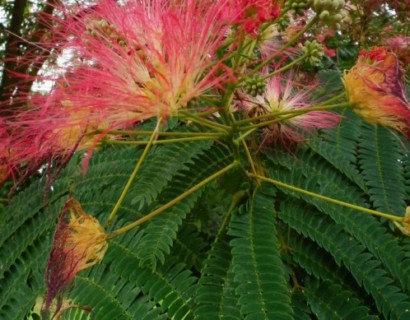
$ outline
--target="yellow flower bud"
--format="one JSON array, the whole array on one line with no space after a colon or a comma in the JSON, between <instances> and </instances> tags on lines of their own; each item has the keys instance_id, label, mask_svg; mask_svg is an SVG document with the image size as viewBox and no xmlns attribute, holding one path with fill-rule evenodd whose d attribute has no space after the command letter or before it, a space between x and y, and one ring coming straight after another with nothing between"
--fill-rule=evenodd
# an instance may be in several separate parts
<instances>
[{"instance_id":1,"label":"yellow flower bud","mask_svg":"<svg viewBox=\"0 0 410 320\"><path fill-rule=\"evenodd\" d=\"M44 311L47 313L51 304L56 296L60 300L56 305L61 307L62 295L77 273L100 262L103 258L108 246L107 236L103 228L95 218L84 213L78 201L74 199L69 199L64 206L56 229L50 254L47 263L45 275L47 290L44 301ZM57 307L57 313L60 307Z\"/></svg>"},{"instance_id":2,"label":"yellow flower bud","mask_svg":"<svg viewBox=\"0 0 410 320\"><path fill-rule=\"evenodd\" d=\"M347 94L348 100L351 104L354 111L368 122L392 128L407 136L410 141L410 107L405 94L402 79L402 73L395 55L389 52L383 47L374 47L367 53L362 51L356 64L349 72L345 72L344 76L342 80Z\"/></svg>"}]
</instances>

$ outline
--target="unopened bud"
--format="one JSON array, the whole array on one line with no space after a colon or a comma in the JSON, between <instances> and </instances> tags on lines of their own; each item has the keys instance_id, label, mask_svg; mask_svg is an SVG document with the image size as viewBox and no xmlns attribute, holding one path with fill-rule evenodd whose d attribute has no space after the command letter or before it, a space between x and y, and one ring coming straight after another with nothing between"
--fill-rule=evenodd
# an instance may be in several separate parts
<instances>
[{"instance_id":1,"label":"unopened bud","mask_svg":"<svg viewBox=\"0 0 410 320\"><path fill-rule=\"evenodd\" d=\"M51 250L47 263L45 273L45 278L47 289L44 301L44 308L43 313L47 314L50 306L55 297L62 299L62 295L74 278L77 273L98 263L103 259L108 246L107 236L103 228L95 218L84 213L78 201L74 199L69 199L63 207L55 233ZM61 302L57 304L61 306ZM57 309L56 313L60 310Z\"/></svg>"},{"instance_id":2,"label":"unopened bud","mask_svg":"<svg viewBox=\"0 0 410 320\"><path fill-rule=\"evenodd\" d=\"M263 94L266 88L266 81L261 76L257 75L251 78L247 78L243 86L245 92L254 97Z\"/></svg>"}]
</instances>

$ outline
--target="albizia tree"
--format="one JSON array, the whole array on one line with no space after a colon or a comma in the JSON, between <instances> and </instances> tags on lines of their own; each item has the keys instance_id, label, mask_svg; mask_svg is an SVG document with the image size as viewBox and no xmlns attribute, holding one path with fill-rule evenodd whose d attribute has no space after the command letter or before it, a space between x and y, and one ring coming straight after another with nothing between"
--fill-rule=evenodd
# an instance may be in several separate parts
<instances>
[{"instance_id":1,"label":"albizia tree","mask_svg":"<svg viewBox=\"0 0 410 320\"><path fill-rule=\"evenodd\" d=\"M48 57L42 58L29 51L12 63L29 71L31 63L46 60L43 70L34 78L13 70L18 88L2 108L9 108L0 119L0 177L6 198L0 225L0 317L7 319L37 318L72 319L379 319L410 319L410 206L409 146L410 136L410 108L406 93L406 48L396 44L407 41L401 23L390 29L387 37L372 47L359 47L349 27L358 11L370 8L341 0L313 1L239 0L175 0L127 1L100 0L94 3L57 5L51 15L38 17L52 33L39 44ZM409 3L392 3L379 2L366 5L388 11L393 21ZM34 82L49 84L46 93L26 88Z\"/></svg>"}]
</instances>

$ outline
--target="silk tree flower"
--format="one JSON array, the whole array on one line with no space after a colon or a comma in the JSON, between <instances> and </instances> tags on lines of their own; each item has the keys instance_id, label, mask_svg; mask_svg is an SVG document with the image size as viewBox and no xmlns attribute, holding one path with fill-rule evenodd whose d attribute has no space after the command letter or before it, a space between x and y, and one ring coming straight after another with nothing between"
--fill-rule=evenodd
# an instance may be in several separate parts
<instances>
[{"instance_id":1,"label":"silk tree flower","mask_svg":"<svg viewBox=\"0 0 410 320\"><path fill-rule=\"evenodd\" d=\"M52 246L45 270L45 279L47 290L44 300L44 312L47 313L53 300L57 298L57 313L61 305L62 299L62 295L79 271L89 268L102 261L108 246L107 237L105 231L96 219L84 213L79 203L74 199L69 199L65 204L60 215L59 221L55 232Z\"/></svg>"},{"instance_id":2,"label":"silk tree flower","mask_svg":"<svg viewBox=\"0 0 410 320\"><path fill-rule=\"evenodd\" d=\"M17 179L17 185L19 177L23 179L35 172L45 163L53 163L54 168L66 163L75 150L87 150L93 146L97 135L95 131L105 129L103 120L97 121L96 116L91 114L93 110L71 110L71 104L67 101L62 101L59 106L54 106L49 109L20 111L19 115L9 120L7 125L6 134L0 136L0 157L3 163L7 164L8 171L8 175L13 174Z\"/></svg>"},{"instance_id":3,"label":"silk tree flower","mask_svg":"<svg viewBox=\"0 0 410 320\"><path fill-rule=\"evenodd\" d=\"M274 76L268 82L264 93L255 97L242 92L239 93L239 98L236 102L237 108L245 110L249 117L255 117L265 115L273 115L270 117L266 117L258 122L262 122L281 118L280 113L291 112L281 116L284 117L288 116L293 112L301 111L312 106L312 103L308 102L311 96L311 92L312 88L297 90L291 74L283 82L281 76ZM279 141L285 144L289 142L299 142L304 140L304 133L311 133L316 129L321 129L330 128L336 125L339 121L339 115L325 111L310 111L273 124L269 124L263 129L262 136L263 141L262 145L270 142Z\"/></svg>"},{"instance_id":4,"label":"silk tree flower","mask_svg":"<svg viewBox=\"0 0 410 320\"><path fill-rule=\"evenodd\" d=\"M8 120L9 134L16 151L10 163L14 169L29 162L36 170L42 163L58 158L68 158L76 149L85 150L91 148L105 134L91 135L97 130L106 130L124 128L149 118L173 114L186 107L191 100L216 89L220 89L226 81L232 80L232 72L225 67L216 52L224 40L224 36L235 17L227 14L228 1L165 0L143 1L131 1L120 4L112 0L101 0L91 7L59 8L63 13L52 18L55 24L50 42L41 46L48 48L57 43L55 63L50 62L48 74L40 76L40 80L48 80L54 83L47 95L34 94L29 97L29 101L14 99L22 106ZM65 52L69 53L63 67L58 64L58 56Z\"/></svg>"},{"instance_id":5,"label":"silk tree flower","mask_svg":"<svg viewBox=\"0 0 410 320\"><path fill-rule=\"evenodd\" d=\"M355 65L349 72L345 72L343 80L348 100L352 105L353 110L360 116L370 123L377 124L392 128L407 136L407 138L410 142L410 106L404 90L403 79L403 74L398 63L397 57L391 53L384 47L373 47L369 52L361 51L358 59Z\"/></svg>"},{"instance_id":6,"label":"silk tree flower","mask_svg":"<svg viewBox=\"0 0 410 320\"><path fill-rule=\"evenodd\" d=\"M65 85L54 88L49 99L56 101L69 100L75 109L93 108L97 114L102 114L112 127L121 123L141 121L151 117L174 114L186 106L190 100L219 87L231 77L232 73L223 68L222 61L216 59L216 51L222 43L224 35L231 22L224 12L225 1L208 1L182 0L178 2L163 0L156 0L147 2L133 1L120 5L111 0L102 0L96 5L80 15L74 14L66 22L57 36L68 39L63 48L73 52L72 68L64 77ZM125 113L127 118L121 117Z\"/></svg>"}]
</instances>

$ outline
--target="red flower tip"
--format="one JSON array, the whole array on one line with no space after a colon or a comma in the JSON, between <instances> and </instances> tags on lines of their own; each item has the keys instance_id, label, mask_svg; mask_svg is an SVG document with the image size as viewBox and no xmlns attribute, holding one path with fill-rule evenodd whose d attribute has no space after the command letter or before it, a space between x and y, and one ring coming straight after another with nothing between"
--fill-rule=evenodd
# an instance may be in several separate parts
<instances>
[{"instance_id":1,"label":"red flower tip","mask_svg":"<svg viewBox=\"0 0 410 320\"><path fill-rule=\"evenodd\" d=\"M237 23L243 26L244 31L248 34L252 35L256 35L260 25L261 24L267 21L276 19L280 16L281 12L281 8L276 0L235 0L230 4L235 8L241 8L238 10L242 11L238 14Z\"/></svg>"},{"instance_id":2,"label":"red flower tip","mask_svg":"<svg viewBox=\"0 0 410 320\"><path fill-rule=\"evenodd\" d=\"M383 61L385 60L388 54L388 52L387 48L383 46L379 47L376 46L371 48L368 52L364 49L360 50L359 53L359 60L366 60L374 62Z\"/></svg>"},{"instance_id":3,"label":"red flower tip","mask_svg":"<svg viewBox=\"0 0 410 320\"><path fill-rule=\"evenodd\" d=\"M330 49L326 47L323 47L323 52L329 57L334 57L335 55L335 51L334 49Z\"/></svg>"}]
</instances>

